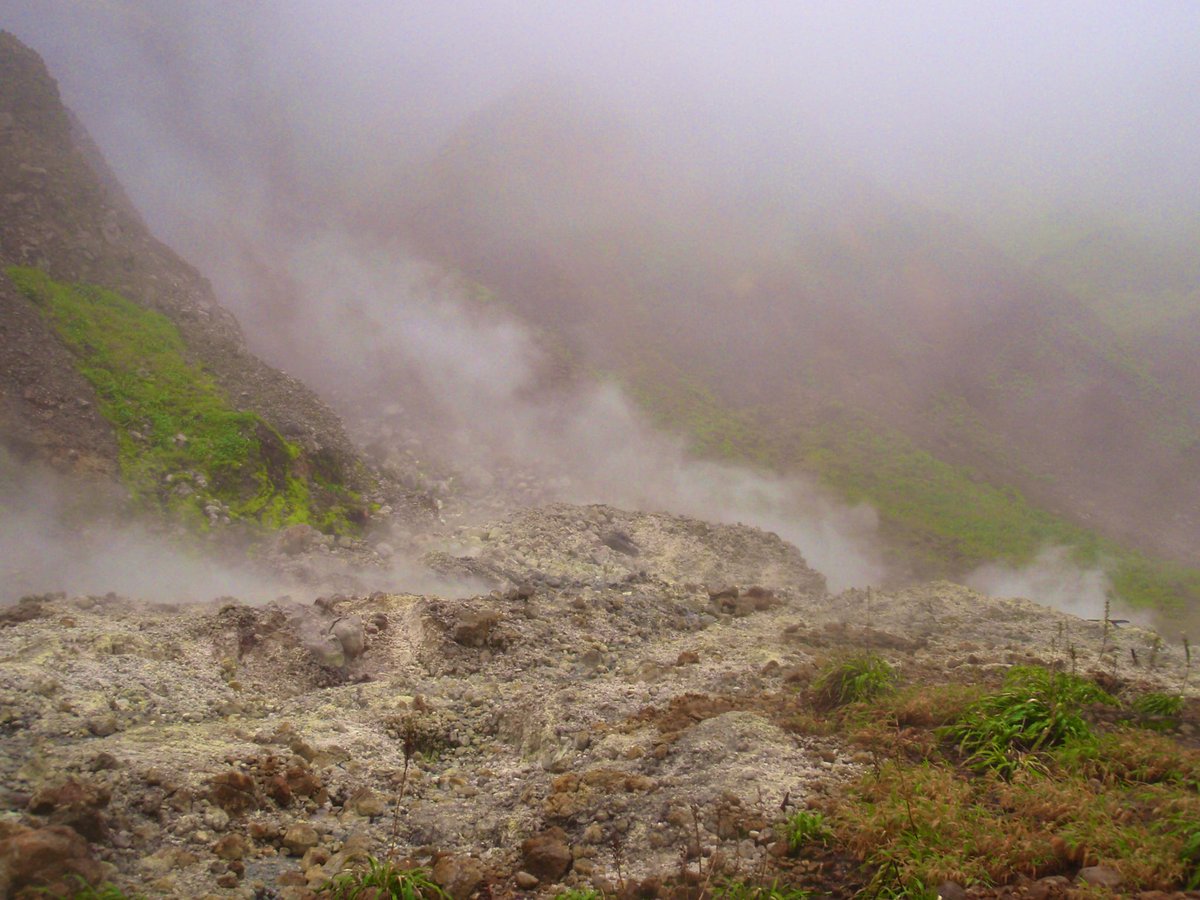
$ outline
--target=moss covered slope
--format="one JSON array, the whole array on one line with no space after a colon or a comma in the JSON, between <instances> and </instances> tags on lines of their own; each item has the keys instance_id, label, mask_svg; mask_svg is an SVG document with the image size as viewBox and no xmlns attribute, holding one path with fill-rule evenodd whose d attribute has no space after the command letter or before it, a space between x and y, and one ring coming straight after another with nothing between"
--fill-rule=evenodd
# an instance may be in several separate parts
<instances>
[{"instance_id":1,"label":"moss covered slope","mask_svg":"<svg viewBox=\"0 0 1200 900\"><path fill-rule=\"evenodd\" d=\"M162 314L141 308L117 293L98 287L60 283L34 267L9 267L6 273L23 293L37 305L74 356L78 370L95 389L102 413L112 425L117 439L122 478L138 505L161 511L202 530L217 522L250 522L270 529L303 522L336 533L353 532L363 512L356 493L322 475L295 445L286 440L258 414L233 407L211 376L188 359L187 348L176 326Z\"/></svg>"}]
</instances>

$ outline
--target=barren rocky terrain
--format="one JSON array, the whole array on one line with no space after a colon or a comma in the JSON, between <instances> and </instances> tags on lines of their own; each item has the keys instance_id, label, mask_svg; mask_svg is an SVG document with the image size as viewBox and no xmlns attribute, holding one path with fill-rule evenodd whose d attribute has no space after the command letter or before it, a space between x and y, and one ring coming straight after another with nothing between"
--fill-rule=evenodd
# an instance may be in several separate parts
<instances>
[{"instance_id":1,"label":"barren rocky terrain","mask_svg":"<svg viewBox=\"0 0 1200 900\"><path fill-rule=\"evenodd\" d=\"M0 636L1 844L8 891L74 870L146 896L301 898L372 855L427 866L456 898L527 890L550 897L569 887L648 889L691 872L776 873L795 866L774 828L788 810L828 801L875 766L874 751L842 734L821 734L805 691L822 664L846 651L874 651L894 665L904 681L994 682L1013 663L1067 664L1147 687L1173 689L1183 679L1183 655L1135 626L1112 631L1022 600L989 598L946 582L895 592L852 591L832 596L795 548L760 530L597 507L554 506L453 534L424 558L440 577L475 589L424 596L396 591L249 606L232 597L182 608L114 596L32 597L5 611ZM860 885L849 861L830 858L801 873L834 892Z\"/></svg>"}]
</instances>

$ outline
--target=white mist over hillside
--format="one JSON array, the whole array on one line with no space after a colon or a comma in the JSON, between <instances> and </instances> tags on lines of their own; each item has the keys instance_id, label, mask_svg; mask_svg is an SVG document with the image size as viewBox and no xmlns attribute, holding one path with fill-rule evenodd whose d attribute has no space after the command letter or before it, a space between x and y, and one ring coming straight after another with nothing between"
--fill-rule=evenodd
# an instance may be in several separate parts
<instances>
[{"instance_id":1,"label":"white mist over hillside","mask_svg":"<svg viewBox=\"0 0 1200 900\"><path fill-rule=\"evenodd\" d=\"M772 531L795 544L835 590L881 583L887 575L874 539L878 520L870 507L848 507L803 478L778 476L692 457L680 439L653 428L614 382L585 380L543 388L539 382L550 361L526 326L489 300L471 297L462 282L384 253L366 253L336 236L296 246L277 260L301 309L305 326L296 339L308 342L294 358L295 372L330 391L353 418L369 420L397 401L404 403L419 391L431 404L404 426L446 455L440 462L476 481L512 464L536 474L542 499L584 503L603 502L627 508L668 511L726 523L739 522Z\"/></svg>"}]
</instances>

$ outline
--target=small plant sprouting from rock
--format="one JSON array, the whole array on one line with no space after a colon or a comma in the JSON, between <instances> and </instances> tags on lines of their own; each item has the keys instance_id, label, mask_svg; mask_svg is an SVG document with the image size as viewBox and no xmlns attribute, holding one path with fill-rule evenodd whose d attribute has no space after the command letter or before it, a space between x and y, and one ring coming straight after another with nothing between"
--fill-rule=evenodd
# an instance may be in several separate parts
<instances>
[{"instance_id":1,"label":"small plant sprouting from rock","mask_svg":"<svg viewBox=\"0 0 1200 900\"><path fill-rule=\"evenodd\" d=\"M895 670L886 660L875 654L862 654L831 662L818 676L811 688L813 703L818 709L832 710L854 702L870 700L892 689L896 680Z\"/></svg>"},{"instance_id":2,"label":"small plant sprouting from rock","mask_svg":"<svg viewBox=\"0 0 1200 900\"><path fill-rule=\"evenodd\" d=\"M572 888L556 894L554 900L603 900L603 894L592 888Z\"/></svg>"},{"instance_id":3,"label":"small plant sprouting from rock","mask_svg":"<svg viewBox=\"0 0 1200 900\"><path fill-rule=\"evenodd\" d=\"M328 896L334 900L366 900L377 897L381 900L448 900L448 894L430 878L428 871L421 869L403 869L390 862L381 861L373 857L368 860L368 869L338 875L320 888L317 893Z\"/></svg>"},{"instance_id":4,"label":"small plant sprouting from rock","mask_svg":"<svg viewBox=\"0 0 1200 900\"><path fill-rule=\"evenodd\" d=\"M813 843L826 844L833 835L822 813L808 810L800 810L795 812L781 825L780 830L791 854L796 855L806 846Z\"/></svg>"},{"instance_id":5,"label":"small plant sprouting from rock","mask_svg":"<svg viewBox=\"0 0 1200 900\"><path fill-rule=\"evenodd\" d=\"M712 896L724 900L806 900L811 896L811 892L804 889L784 884L777 879L769 883L759 884L736 881L724 881L718 884L712 892Z\"/></svg>"},{"instance_id":6,"label":"small plant sprouting from rock","mask_svg":"<svg viewBox=\"0 0 1200 900\"><path fill-rule=\"evenodd\" d=\"M1192 657L1191 656L1190 642L1188 637L1185 633L1182 638L1185 655L1185 667L1182 686L1185 690L1189 680Z\"/></svg>"}]
</instances>

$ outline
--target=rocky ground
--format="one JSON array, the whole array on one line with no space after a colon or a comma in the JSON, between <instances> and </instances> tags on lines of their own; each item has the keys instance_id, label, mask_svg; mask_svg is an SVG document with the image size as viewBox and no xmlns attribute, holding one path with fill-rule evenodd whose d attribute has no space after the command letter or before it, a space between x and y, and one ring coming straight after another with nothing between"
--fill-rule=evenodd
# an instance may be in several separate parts
<instances>
[{"instance_id":1,"label":"rocky ground","mask_svg":"<svg viewBox=\"0 0 1200 900\"><path fill-rule=\"evenodd\" d=\"M123 597L33 597L3 611L0 637L0 895L74 871L146 896L300 898L372 854L428 866L454 896L557 893L565 887L637 885L650 895L658 882L692 872L767 873L786 865L773 825L786 810L832 795L871 766L871 755L858 745L805 728L805 689L822 662L846 650L874 649L909 679L993 680L1013 663L1072 661L1081 668L1176 690L1183 677L1183 653L1130 626L1102 639L1102 627L1024 601L988 598L947 582L899 591L829 593L795 548L762 531L668 516L561 505L521 512L496 524L466 527L423 547L426 575L444 584L440 595L381 592L251 606L231 597L192 606L151 605ZM338 552L302 533L276 554L293 565ZM854 889L856 879L845 860L814 861L830 891Z\"/></svg>"}]
</instances>

